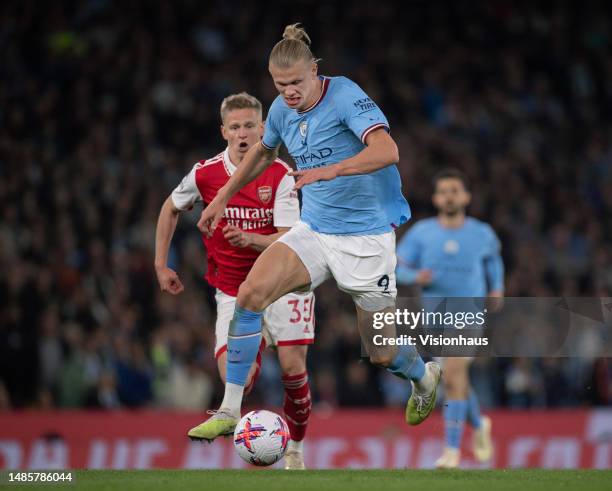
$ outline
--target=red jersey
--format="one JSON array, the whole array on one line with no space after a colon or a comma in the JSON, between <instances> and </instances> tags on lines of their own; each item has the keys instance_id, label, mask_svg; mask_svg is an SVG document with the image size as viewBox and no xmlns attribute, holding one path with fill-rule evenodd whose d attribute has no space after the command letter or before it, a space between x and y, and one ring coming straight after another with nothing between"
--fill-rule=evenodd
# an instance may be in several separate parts
<instances>
[{"instance_id":1,"label":"red jersey","mask_svg":"<svg viewBox=\"0 0 612 491\"><path fill-rule=\"evenodd\" d=\"M247 232L269 235L278 232L277 227L292 227L299 219L299 207L297 192L293 190L294 179L286 174L292 169L278 158L258 177L234 195L228 203L222 218L211 238L202 235L207 252L208 266L205 278L210 284L228 295L236 296L240 285L244 280L260 253L250 248L233 247L223 236L222 229L227 224L232 224ZM196 202L201 201L206 205L211 202L221 187L226 184L237 167L230 161L228 149L210 159L198 162L172 193L172 199L177 209L184 210L191 209Z\"/></svg>"}]
</instances>

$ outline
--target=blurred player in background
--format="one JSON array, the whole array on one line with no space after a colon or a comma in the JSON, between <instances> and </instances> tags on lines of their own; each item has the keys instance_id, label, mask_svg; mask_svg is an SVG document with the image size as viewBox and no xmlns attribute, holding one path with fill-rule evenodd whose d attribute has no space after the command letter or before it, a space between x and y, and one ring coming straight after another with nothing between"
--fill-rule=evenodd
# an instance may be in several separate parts
<instances>
[{"instance_id":1,"label":"blurred player in background","mask_svg":"<svg viewBox=\"0 0 612 491\"><path fill-rule=\"evenodd\" d=\"M503 298L504 268L500 253L500 242L490 226L466 215L466 208L471 200L466 176L458 170L446 169L437 174L434 179L433 203L438 212L438 216L416 222L403 237L398 246L398 258L397 281L402 284L420 285L423 297L469 297L473 298L492 297ZM472 358L445 358L443 381L446 401L443 410L446 445L443 453L436 463L437 468L456 468L460 462L460 447L464 424L466 420L474 427L473 451L476 458L482 462L489 460L492 454L491 423L490 418L481 415L477 398L469 384L469 364Z\"/></svg>"},{"instance_id":2,"label":"blurred player in background","mask_svg":"<svg viewBox=\"0 0 612 491\"><path fill-rule=\"evenodd\" d=\"M246 277L260 253L286 232L299 220L299 204L293 178L287 174L291 169L282 160L276 159L259 177L241 190L227 203L220 225L211 236L203 236L208 260L206 279L216 290L217 318L215 330L216 340L215 353L221 378L226 383L227 337L239 287ZM196 202L209 203L241 165L249 149L260 142L263 132L262 107L257 99L245 93L228 96L221 105L222 134L228 145L225 151L210 159L198 162L167 199L161 210L157 226L155 267L161 289L175 295L183 291L183 286L176 272L167 266L168 252L180 211L191 209ZM252 387L259 373L261 361L261 352L268 343L276 346L285 390L284 409L291 436L284 464L289 469L304 469L302 445L311 409L311 399L306 368L307 345L314 341L314 295L289 293L270 305L263 314L264 338L257 337L256 356L247 367L246 392ZM188 432L192 439L206 439L196 432Z\"/></svg>"},{"instance_id":3,"label":"blurred player in background","mask_svg":"<svg viewBox=\"0 0 612 491\"><path fill-rule=\"evenodd\" d=\"M396 294L395 275L395 228L408 220L410 213L408 205L401 193L401 181L396 165L399 159L397 146L389 134L389 124L376 104L353 82L345 77L319 77L317 61L309 48L310 40L305 31L296 24L286 27L281 41L276 44L269 57L269 70L279 94L269 109L262 141L251 149L238 170L203 212L198 225L207 235L213 235L231 197L268 168L276 158L279 146L284 143L298 167L296 188L302 188L303 204L301 221L260 256L239 291L228 341L227 381L224 399L218 412L198 428L199 435L210 439L233 430L240 416L241 402L249 368L256 356L261 332L262 313L268 305L289 292L313 289L332 276L340 288L352 296L356 306L359 331L371 362L386 367L395 375L412 381L414 388L406 410L406 419L409 424L419 424L431 413L440 376L440 365L432 361L426 366L414 347L373 346L373 313L394 311ZM390 324L381 334L395 337L395 324Z\"/></svg>"}]
</instances>

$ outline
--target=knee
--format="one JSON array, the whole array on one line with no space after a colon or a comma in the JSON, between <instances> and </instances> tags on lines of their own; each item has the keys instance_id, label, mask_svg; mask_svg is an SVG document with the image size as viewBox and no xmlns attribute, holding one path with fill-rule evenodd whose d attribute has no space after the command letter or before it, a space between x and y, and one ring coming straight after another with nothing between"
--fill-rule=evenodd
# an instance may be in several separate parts
<instances>
[{"instance_id":1,"label":"knee","mask_svg":"<svg viewBox=\"0 0 612 491\"><path fill-rule=\"evenodd\" d=\"M443 381L443 385L446 393L454 393L456 392L458 388L458 384L456 378L448 375L444 374Z\"/></svg>"},{"instance_id":2,"label":"knee","mask_svg":"<svg viewBox=\"0 0 612 491\"><path fill-rule=\"evenodd\" d=\"M237 297L237 303L244 308L253 311L261 311L267 307L265 300L265 296L262 292L262 288L258 288L255 282L247 278L240 286Z\"/></svg>"},{"instance_id":3,"label":"knee","mask_svg":"<svg viewBox=\"0 0 612 491\"><path fill-rule=\"evenodd\" d=\"M306 367L304 363L300 363L299 359L285 364L281 367L282 375L285 376L293 376L300 375L306 372Z\"/></svg>"},{"instance_id":4,"label":"knee","mask_svg":"<svg viewBox=\"0 0 612 491\"><path fill-rule=\"evenodd\" d=\"M466 386L464 378L459 374L450 372L450 374L448 370L444 372L443 381L444 388L447 395L457 398L463 398L463 396L466 391Z\"/></svg>"},{"instance_id":5,"label":"knee","mask_svg":"<svg viewBox=\"0 0 612 491\"><path fill-rule=\"evenodd\" d=\"M370 362L375 365L386 368L391 365L396 355L396 351L388 350L375 350L370 353Z\"/></svg>"},{"instance_id":6,"label":"knee","mask_svg":"<svg viewBox=\"0 0 612 491\"><path fill-rule=\"evenodd\" d=\"M284 376L293 376L300 375L306 372L306 346L284 346L278 348L278 356L282 374Z\"/></svg>"}]
</instances>

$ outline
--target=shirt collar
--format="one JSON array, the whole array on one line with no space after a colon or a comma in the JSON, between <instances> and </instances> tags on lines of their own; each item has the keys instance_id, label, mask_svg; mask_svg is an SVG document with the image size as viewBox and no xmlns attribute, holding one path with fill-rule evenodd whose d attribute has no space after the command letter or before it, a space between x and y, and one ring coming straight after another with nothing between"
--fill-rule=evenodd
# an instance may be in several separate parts
<instances>
[{"instance_id":1,"label":"shirt collar","mask_svg":"<svg viewBox=\"0 0 612 491\"><path fill-rule=\"evenodd\" d=\"M237 167L231 160L229 153L229 147L227 147L224 152L223 155L223 159L224 165L229 175L231 175L236 171Z\"/></svg>"},{"instance_id":2,"label":"shirt collar","mask_svg":"<svg viewBox=\"0 0 612 491\"><path fill-rule=\"evenodd\" d=\"M308 108L302 111L297 111L300 115L310 111L312 110L319 105L319 104L323 99L328 89L329 84L331 80L327 77L321 76L322 84L321 92L317 100Z\"/></svg>"}]
</instances>

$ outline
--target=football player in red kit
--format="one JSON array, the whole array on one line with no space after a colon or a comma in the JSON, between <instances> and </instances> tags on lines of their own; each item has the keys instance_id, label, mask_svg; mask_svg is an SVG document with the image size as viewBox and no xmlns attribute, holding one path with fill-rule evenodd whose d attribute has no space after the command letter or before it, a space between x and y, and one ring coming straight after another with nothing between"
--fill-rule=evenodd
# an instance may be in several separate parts
<instances>
[{"instance_id":1,"label":"football player in red kit","mask_svg":"<svg viewBox=\"0 0 612 491\"><path fill-rule=\"evenodd\" d=\"M225 384L228 332L234 309L237 292L258 256L265 253L265 249L295 224L299 219L299 204L293 178L287 174L292 169L280 159L276 159L260 176L237 193L227 205L221 224L210 238L202 235L207 254L208 266L205 279L216 289L217 317L215 330L216 340L215 353L221 378ZM167 266L168 253L180 212L191 209L197 202L209 203L234 172L251 146L259 142L263 134L262 105L256 98L245 93L228 96L221 105L221 132L228 145L224 151L209 159L198 162L166 200L160 212L156 232L155 268L161 290L176 295L184 290L177 273ZM282 297L267 308L264 315L264 334L257 359L251 369L245 390L250 390L259 373L261 361L261 352L267 344L276 346L285 390L284 410L291 437L285 457L285 469L304 469L302 445L311 409L311 399L306 368L307 345L314 342L314 297L312 293L291 293ZM199 439L196 426L187 434L193 439Z\"/></svg>"}]
</instances>

